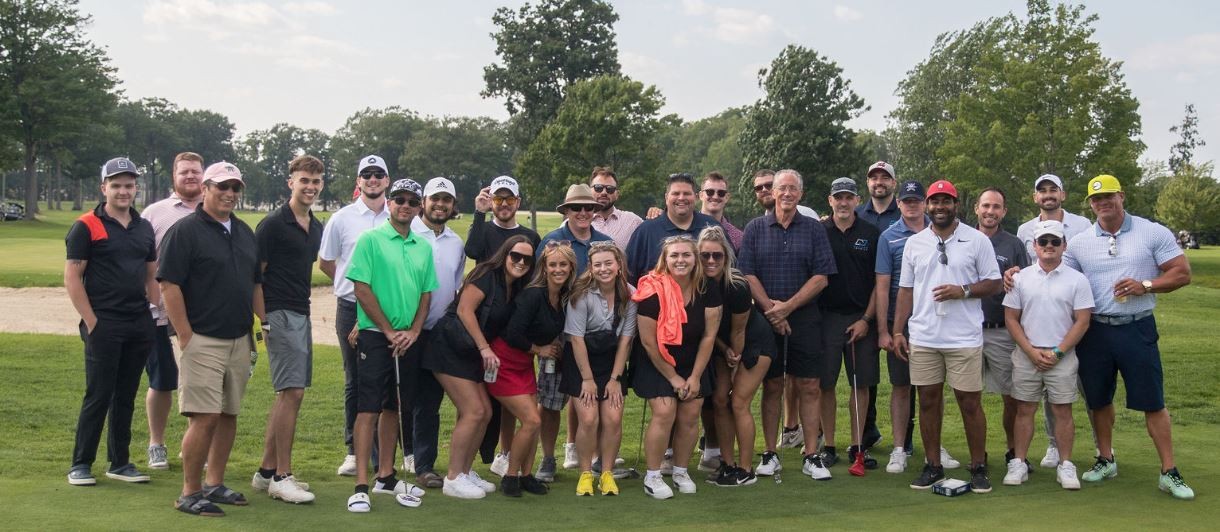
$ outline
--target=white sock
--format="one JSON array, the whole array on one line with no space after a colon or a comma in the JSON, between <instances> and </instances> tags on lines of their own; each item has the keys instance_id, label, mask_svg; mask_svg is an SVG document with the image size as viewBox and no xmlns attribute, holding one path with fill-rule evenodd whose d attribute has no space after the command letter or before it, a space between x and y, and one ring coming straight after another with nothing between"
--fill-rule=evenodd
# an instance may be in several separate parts
<instances>
[{"instance_id":1,"label":"white sock","mask_svg":"<svg viewBox=\"0 0 1220 532\"><path fill-rule=\"evenodd\" d=\"M721 454L720 448L706 448L703 452L703 457L706 461L706 459L720 458Z\"/></svg>"},{"instance_id":2,"label":"white sock","mask_svg":"<svg viewBox=\"0 0 1220 532\"><path fill-rule=\"evenodd\" d=\"M679 467L675 466L673 469L673 475L685 474L688 472L688 468L684 467Z\"/></svg>"},{"instance_id":3,"label":"white sock","mask_svg":"<svg viewBox=\"0 0 1220 532\"><path fill-rule=\"evenodd\" d=\"M647 469L645 478L647 479L649 478L658 477L662 476L659 470L648 470Z\"/></svg>"}]
</instances>

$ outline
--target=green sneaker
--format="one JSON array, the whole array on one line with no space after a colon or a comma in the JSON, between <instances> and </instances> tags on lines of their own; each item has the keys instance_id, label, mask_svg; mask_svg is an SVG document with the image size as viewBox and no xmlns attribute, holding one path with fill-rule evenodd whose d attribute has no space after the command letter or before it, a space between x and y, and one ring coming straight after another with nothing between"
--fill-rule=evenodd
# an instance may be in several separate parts
<instances>
[{"instance_id":1,"label":"green sneaker","mask_svg":"<svg viewBox=\"0 0 1220 532\"><path fill-rule=\"evenodd\" d=\"M1193 500L1194 496L1193 489L1187 485L1175 467L1160 475L1159 484L1159 490L1169 493L1175 498L1183 500Z\"/></svg>"},{"instance_id":2,"label":"green sneaker","mask_svg":"<svg viewBox=\"0 0 1220 532\"><path fill-rule=\"evenodd\" d=\"M1116 460L1112 458L1108 459L1098 456L1094 465L1082 475L1082 479L1087 482L1097 482L1116 477L1118 473Z\"/></svg>"}]
</instances>

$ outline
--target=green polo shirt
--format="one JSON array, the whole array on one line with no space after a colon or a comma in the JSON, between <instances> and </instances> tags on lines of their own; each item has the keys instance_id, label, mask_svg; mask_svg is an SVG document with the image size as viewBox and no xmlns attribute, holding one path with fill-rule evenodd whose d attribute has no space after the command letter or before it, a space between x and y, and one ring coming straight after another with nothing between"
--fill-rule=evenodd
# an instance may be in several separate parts
<instances>
[{"instance_id":1,"label":"green polo shirt","mask_svg":"<svg viewBox=\"0 0 1220 532\"><path fill-rule=\"evenodd\" d=\"M422 294L436 290L439 286L433 261L433 249L429 243L412 233L405 238L394 229L390 222L386 222L361 234L357 241L346 274L347 279L369 285L388 321L395 330L409 329L417 312ZM377 330L376 326L361 306L357 304L358 326L361 330Z\"/></svg>"}]
</instances>

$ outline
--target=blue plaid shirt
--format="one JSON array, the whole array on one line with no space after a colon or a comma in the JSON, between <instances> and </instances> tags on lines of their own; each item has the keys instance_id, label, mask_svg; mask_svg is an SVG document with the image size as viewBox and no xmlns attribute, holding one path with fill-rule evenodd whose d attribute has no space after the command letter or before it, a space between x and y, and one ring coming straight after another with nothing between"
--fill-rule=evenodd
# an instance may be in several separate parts
<instances>
[{"instance_id":1,"label":"blue plaid shirt","mask_svg":"<svg viewBox=\"0 0 1220 532\"><path fill-rule=\"evenodd\" d=\"M825 228L819 221L797 214L786 229L779 224L773 212L750 221L744 231L738 265L743 274L757 277L771 299L783 301L792 298L813 275L832 275L838 273ZM810 304L817 302L815 298Z\"/></svg>"}]
</instances>

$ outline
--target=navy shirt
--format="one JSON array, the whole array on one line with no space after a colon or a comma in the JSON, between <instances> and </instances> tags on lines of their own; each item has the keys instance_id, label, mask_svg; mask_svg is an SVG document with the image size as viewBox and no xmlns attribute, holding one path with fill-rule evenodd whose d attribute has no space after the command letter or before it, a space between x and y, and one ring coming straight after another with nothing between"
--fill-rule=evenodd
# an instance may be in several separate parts
<instances>
[{"instance_id":1,"label":"navy shirt","mask_svg":"<svg viewBox=\"0 0 1220 532\"><path fill-rule=\"evenodd\" d=\"M289 205L285 205L271 213L260 222L255 232L258 245L258 262L267 264L263 274L263 293L266 312L285 310L309 316L312 272L321 243L323 225L309 212L309 228L308 233L301 227Z\"/></svg>"},{"instance_id":2,"label":"navy shirt","mask_svg":"<svg viewBox=\"0 0 1220 532\"><path fill-rule=\"evenodd\" d=\"M901 218L901 214L898 208L898 203L895 196L883 212L878 213L874 208L871 198L861 198L865 201L855 209L856 215L860 218L876 227L879 231L883 231L887 229Z\"/></svg>"},{"instance_id":3,"label":"navy shirt","mask_svg":"<svg viewBox=\"0 0 1220 532\"><path fill-rule=\"evenodd\" d=\"M628 265L628 279L634 282L654 268L660 256L662 243L666 238L678 235L686 235L696 240L701 230L708 227L721 225L714 218L695 211L691 224L686 230L675 226L665 213L653 219L644 221L633 233L625 252Z\"/></svg>"},{"instance_id":4,"label":"navy shirt","mask_svg":"<svg viewBox=\"0 0 1220 532\"><path fill-rule=\"evenodd\" d=\"M779 223L774 213L751 220L744 232L741 253L738 265L743 274L755 276L762 284L769 298L782 301L792 298L813 275L834 275L837 271L825 228L819 221L799 214L794 216L786 229Z\"/></svg>"},{"instance_id":5,"label":"navy shirt","mask_svg":"<svg viewBox=\"0 0 1220 532\"><path fill-rule=\"evenodd\" d=\"M847 231L841 231L835 224L833 217L823 221L835 260L837 273L829 277L828 285L819 297L821 309L846 314L858 313L867 309L875 284L875 268L877 252L877 243L881 232L876 227L857 216Z\"/></svg>"},{"instance_id":6,"label":"navy shirt","mask_svg":"<svg viewBox=\"0 0 1220 532\"><path fill-rule=\"evenodd\" d=\"M486 214L476 212L473 217L464 248L466 256L478 262L484 261L492 257L505 241L511 237L518 234L526 236L536 250L541 239L535 231L520 225L510 229L502 228L493 221L485 221Z\"/></svg>"},{"instance_id":7,"label":"navy shirt","mask_svg":"<svg viewBox=\"0 0 1220 532\"><path fill-rule=\"evenodd\" d=\"M67 260L87 260L83 277L85 289L92 309L99 318L116 319L130 319L148 312L149 306L145 286L149 262L156 262L155 237L151 224L140 217L136 209L130 209L131 220L126 227L105 212L105 201L92 211L80 217L70 228L65 238Z\"/></svg>"},{"instance_id":8,"label":"navy shirt","mask_svg":"<svg viewBox=\"0 0 1220 532\"><path fill-rule=\"evenodd\" d=\"M587 267L590 244L594 242L607 241L614 241L611 237L594 229L590 228L591 234L590 238L584 241L578 240L568 227L566 220L560 227L544 236L535 251L535 256L540 258L546 243L552 241L569 241L576 259L576 270L573 275L577 276L583 273Z\"/></svg>"}]
</instances>

